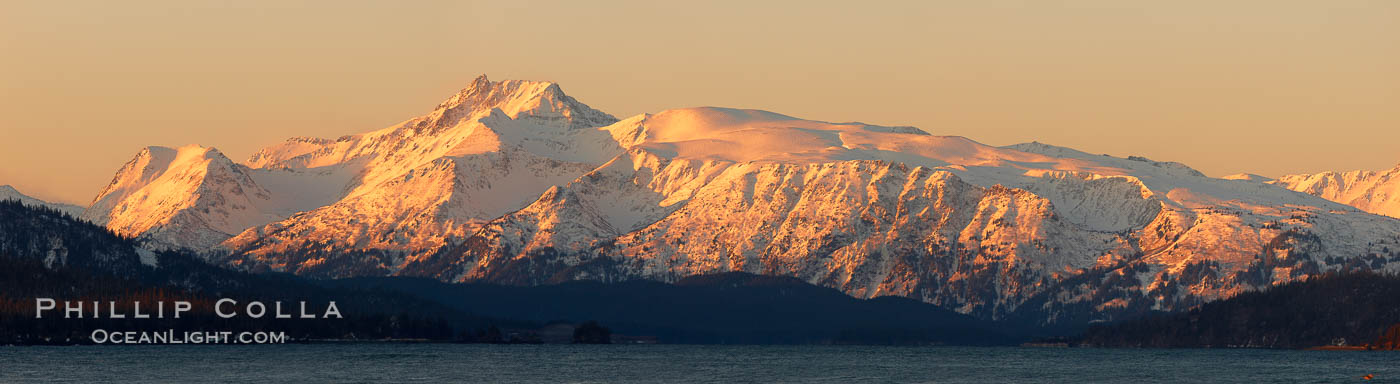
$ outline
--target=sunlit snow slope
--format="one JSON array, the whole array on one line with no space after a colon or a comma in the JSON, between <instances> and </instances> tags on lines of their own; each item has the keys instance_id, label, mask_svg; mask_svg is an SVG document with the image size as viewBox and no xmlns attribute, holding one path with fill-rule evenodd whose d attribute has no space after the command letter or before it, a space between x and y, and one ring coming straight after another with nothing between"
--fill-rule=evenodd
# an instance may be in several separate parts
<instances>
[{"instance_id":1,"label":"sunlit snow slope","mask_svg":"<svg viewBox=\"0 0 1400 384\"><path fill-rule=\"evenodd\" d=\"M402 272L448 280L533 284L572 279L674 279L688 275L733 270L794 276L863 297L890 295L910 296L990 318L1020 313L1063 319L1156 309L1175 309L1327 270L1345 268L1358 257L1370 257L1367 267L1391 268L1400 222L1273 186L1243 181L1208 178L1182 164L1097 155L1036 143L996 148L959 137L935 136L910 128L808 121L762 111L694 107L634 117L605 128L628 152L564 186L550 189L525 208L492 221L460 245L409 263Z\"/></svg>"},{"instance_id":2,"label":"sunlit snow slope","mask_svg":"<svg viewBox=\"0 0 1400 384\"><path fill-rule=\"evenodd\" d=\"M1400 218L1400 164L1394 168L1383 171L1365 171L1327 172L1315 174L1287 175L1271 182L1288 189L1306 193L1355 207L1372 213Z\"/></svg>"},{"instance_id":3,"label":"sunlit snow slope","mask_svg":"<svg viewBox=\"0 0 1400 384\"><path fill-rule=\"evenodd\" d=\"M673 281L692 274L733 271L792 276L862 297L907 296L987 318L1018 318L1047 323L1083 323L1157 310L1172 310L1336 269L1400 270L1400 221L1270 184L1258 177L1209 178L1181 163L1095 155L1036 142L996 148L962 137L932 135L916 128L810 121L765 111L718 108L676 109L618 120L565 95L556 83L489 80L483 76L424 116L377 131L335 139L295 138L256 153L244 164L234 164L206 147L149 148L127 165L87 212L116 230L168 244L208 249L212 259L238 268L282 271L322 277L377 275L429 276L440 280L530 284L579 279Z\"/></svg>"}]
</instances>

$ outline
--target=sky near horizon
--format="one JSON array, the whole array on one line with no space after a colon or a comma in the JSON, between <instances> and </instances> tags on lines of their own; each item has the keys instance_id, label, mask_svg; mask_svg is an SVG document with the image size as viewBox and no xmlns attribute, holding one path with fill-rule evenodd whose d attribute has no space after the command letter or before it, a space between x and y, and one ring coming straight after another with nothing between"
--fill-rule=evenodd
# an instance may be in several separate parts
<instances>
[{"instance_id":1,"label":"sky near horizon","mask_svg":"<svg viewBox=\"0 0 1400 384\"><path fill-rule=\"evenodd\" d=\"M718 106L763 109L813 120L915 126L935 134L965 136L991 146L1037 141L1098 153L1183 162L1214 177L1246 171L1267 176L1331 170L1388 169L1400 162L1400 1L1186 1L1151 3L1114 1L800 1L717 1L713 2L583 1L219 1L65 2L0 0L0 181L38 198L86 205L119 167L145 146L212 145L239 162L258 149L293 136L335 137L382 128L425 113L483 72L493 79L556 80L568 95L620 118L677 107Z\"/></svg>"}]
</instances>

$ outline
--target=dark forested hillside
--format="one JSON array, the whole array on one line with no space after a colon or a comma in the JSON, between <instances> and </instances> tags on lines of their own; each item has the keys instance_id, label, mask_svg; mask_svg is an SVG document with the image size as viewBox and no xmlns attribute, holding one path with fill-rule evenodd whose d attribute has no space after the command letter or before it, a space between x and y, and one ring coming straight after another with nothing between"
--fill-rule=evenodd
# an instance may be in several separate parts
<instances>
[{"instance_id":1,"label":"dark forested hillside","mask_svg":"<svg viewBox=\"0 0 1400 384\"><path fill-rule=\"evenodd\" d=\"M1378 343L1383 333L1400 322L1400 276L1361 272L1325 274L1305 281L1274 287L1265 291L1241 294L1229 299L1208 303L1185 313L1157 315L1115 324L1092 327L1083 336L1080 344L1089 346L1140 347L1221 347L1304 348L1331 345L1359 346Z\"/></svg>"},{"instance_id":2,"label":"dark forested hillside","mask_svg":"<svg viewBox=\"0 0 1400 384\"><path fill-rule=\"evenodd\" d=\"M134 240L120 237L100 227L51 209L25 206L13 201L0 201L0 343L83 343L92 329L147 331L175 328L180 330L281 331L296 339L346 338L355 339L412 338L449 340L455 337L454 329L536 327L530 323L477 318L432 302L399 293L327 289L297 277L282 275L253 275L212 266L191 255L175 252L152 253L138 248ZM88 319L35 318L36 298L77 301L113 301L128 309L131 302L188 301L198 304L183 319ZM335 301L344 319L256 319L246 316L226 320L211 313L212 303L220 298L232 298L243 304L253 301L298 303L304 300L313 312L323 311L330 301Z\"/></svg>"},{"instance_id":3,"label":"dark forested hillside","mask_svg":"<svg viewBox=\"0 0 1400 384\"><path fill-rule=\"evenodd\" d=\"M114 234L105 228L78 220L60 211L40 206L26 206L15 200L2 200L0 204L0 256L18 259L31 259L40 261L48 267L59 268L65 267L106 272L117 275L136 275L144 270L133 241Z\"/></svg>"},{"instance_id":4,"label":"dark forested hillside","mask_svg":"<svg viewBox=\"0 0 1400 384\"><path fill-rule=\"evenodd\" d=\"M384 278L361 278L324 281L338 287L406 292L484 316L521 319L541 322L559 320L571 322L597 320L618 333L655 336L663 343L805 344L817 343L892 344L1003 344L1019 342L1014 331L949 310L906 298L884 297L867 300L854 298L834 289L817 286L792 278L733 272L689 277L672 284L649 281L613 283L578 281L539 286L507 286L483 284L448 284L428 279Z\"/></svg>"}]
</instances>

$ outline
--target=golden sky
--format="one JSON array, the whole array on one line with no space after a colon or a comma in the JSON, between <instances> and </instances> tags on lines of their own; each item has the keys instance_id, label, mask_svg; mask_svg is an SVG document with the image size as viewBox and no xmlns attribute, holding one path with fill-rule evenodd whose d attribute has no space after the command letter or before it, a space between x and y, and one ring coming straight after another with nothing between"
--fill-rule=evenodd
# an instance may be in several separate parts
<instances>
[{"instance_id":1,"label":"golden sky","mask_svg":"<svg viewBox=\"0 0 1400 384\"><path fill-rule=\"evenodd\" d=\"M1245 171L1269 176L1329 170L1390 168L1400 162L1400 1L1074 1L747 1L652 2L648 1L173 1L0 2L0 182L41 198L86 205L119 167L145 145L213 145L239 162L260 147L294 136L334 137L381 128L425 113L482 72L494 79L553 80L586 104L621 117L679 107L720 106L764 109L809 119L917 126L936 134L965 136L990 145L1005 145L1034 140L1092 152L1184 162L1214 177Z\"/></svg>"}]
</instances>

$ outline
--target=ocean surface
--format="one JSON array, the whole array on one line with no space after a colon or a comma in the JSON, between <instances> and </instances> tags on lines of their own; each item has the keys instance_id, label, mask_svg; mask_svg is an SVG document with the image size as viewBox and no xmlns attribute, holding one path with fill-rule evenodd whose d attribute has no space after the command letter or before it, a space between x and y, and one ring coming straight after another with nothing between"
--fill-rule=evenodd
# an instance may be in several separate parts
<instances>
[{"instance_id":1,"label":"ocean surface","mask_svg":"<svg viewBox=\"0 0 1400 384\"><path fill-rule=\"evenodd\" d=\"M365 343L351 344L141 346L0 347L0 382L107 382L112 381L179 382L451 382L636 383L674 382L679 383L781 382L820 383L880 382L939 383L1033 382L1057 383L1300 382L1358 383L1400 382L1400 352L1232 350L1172 350L976 347L757 346L631 345L480 345ZM1374 380L1361 380L1370 373Z\"/></svg>"}]
</instances>

